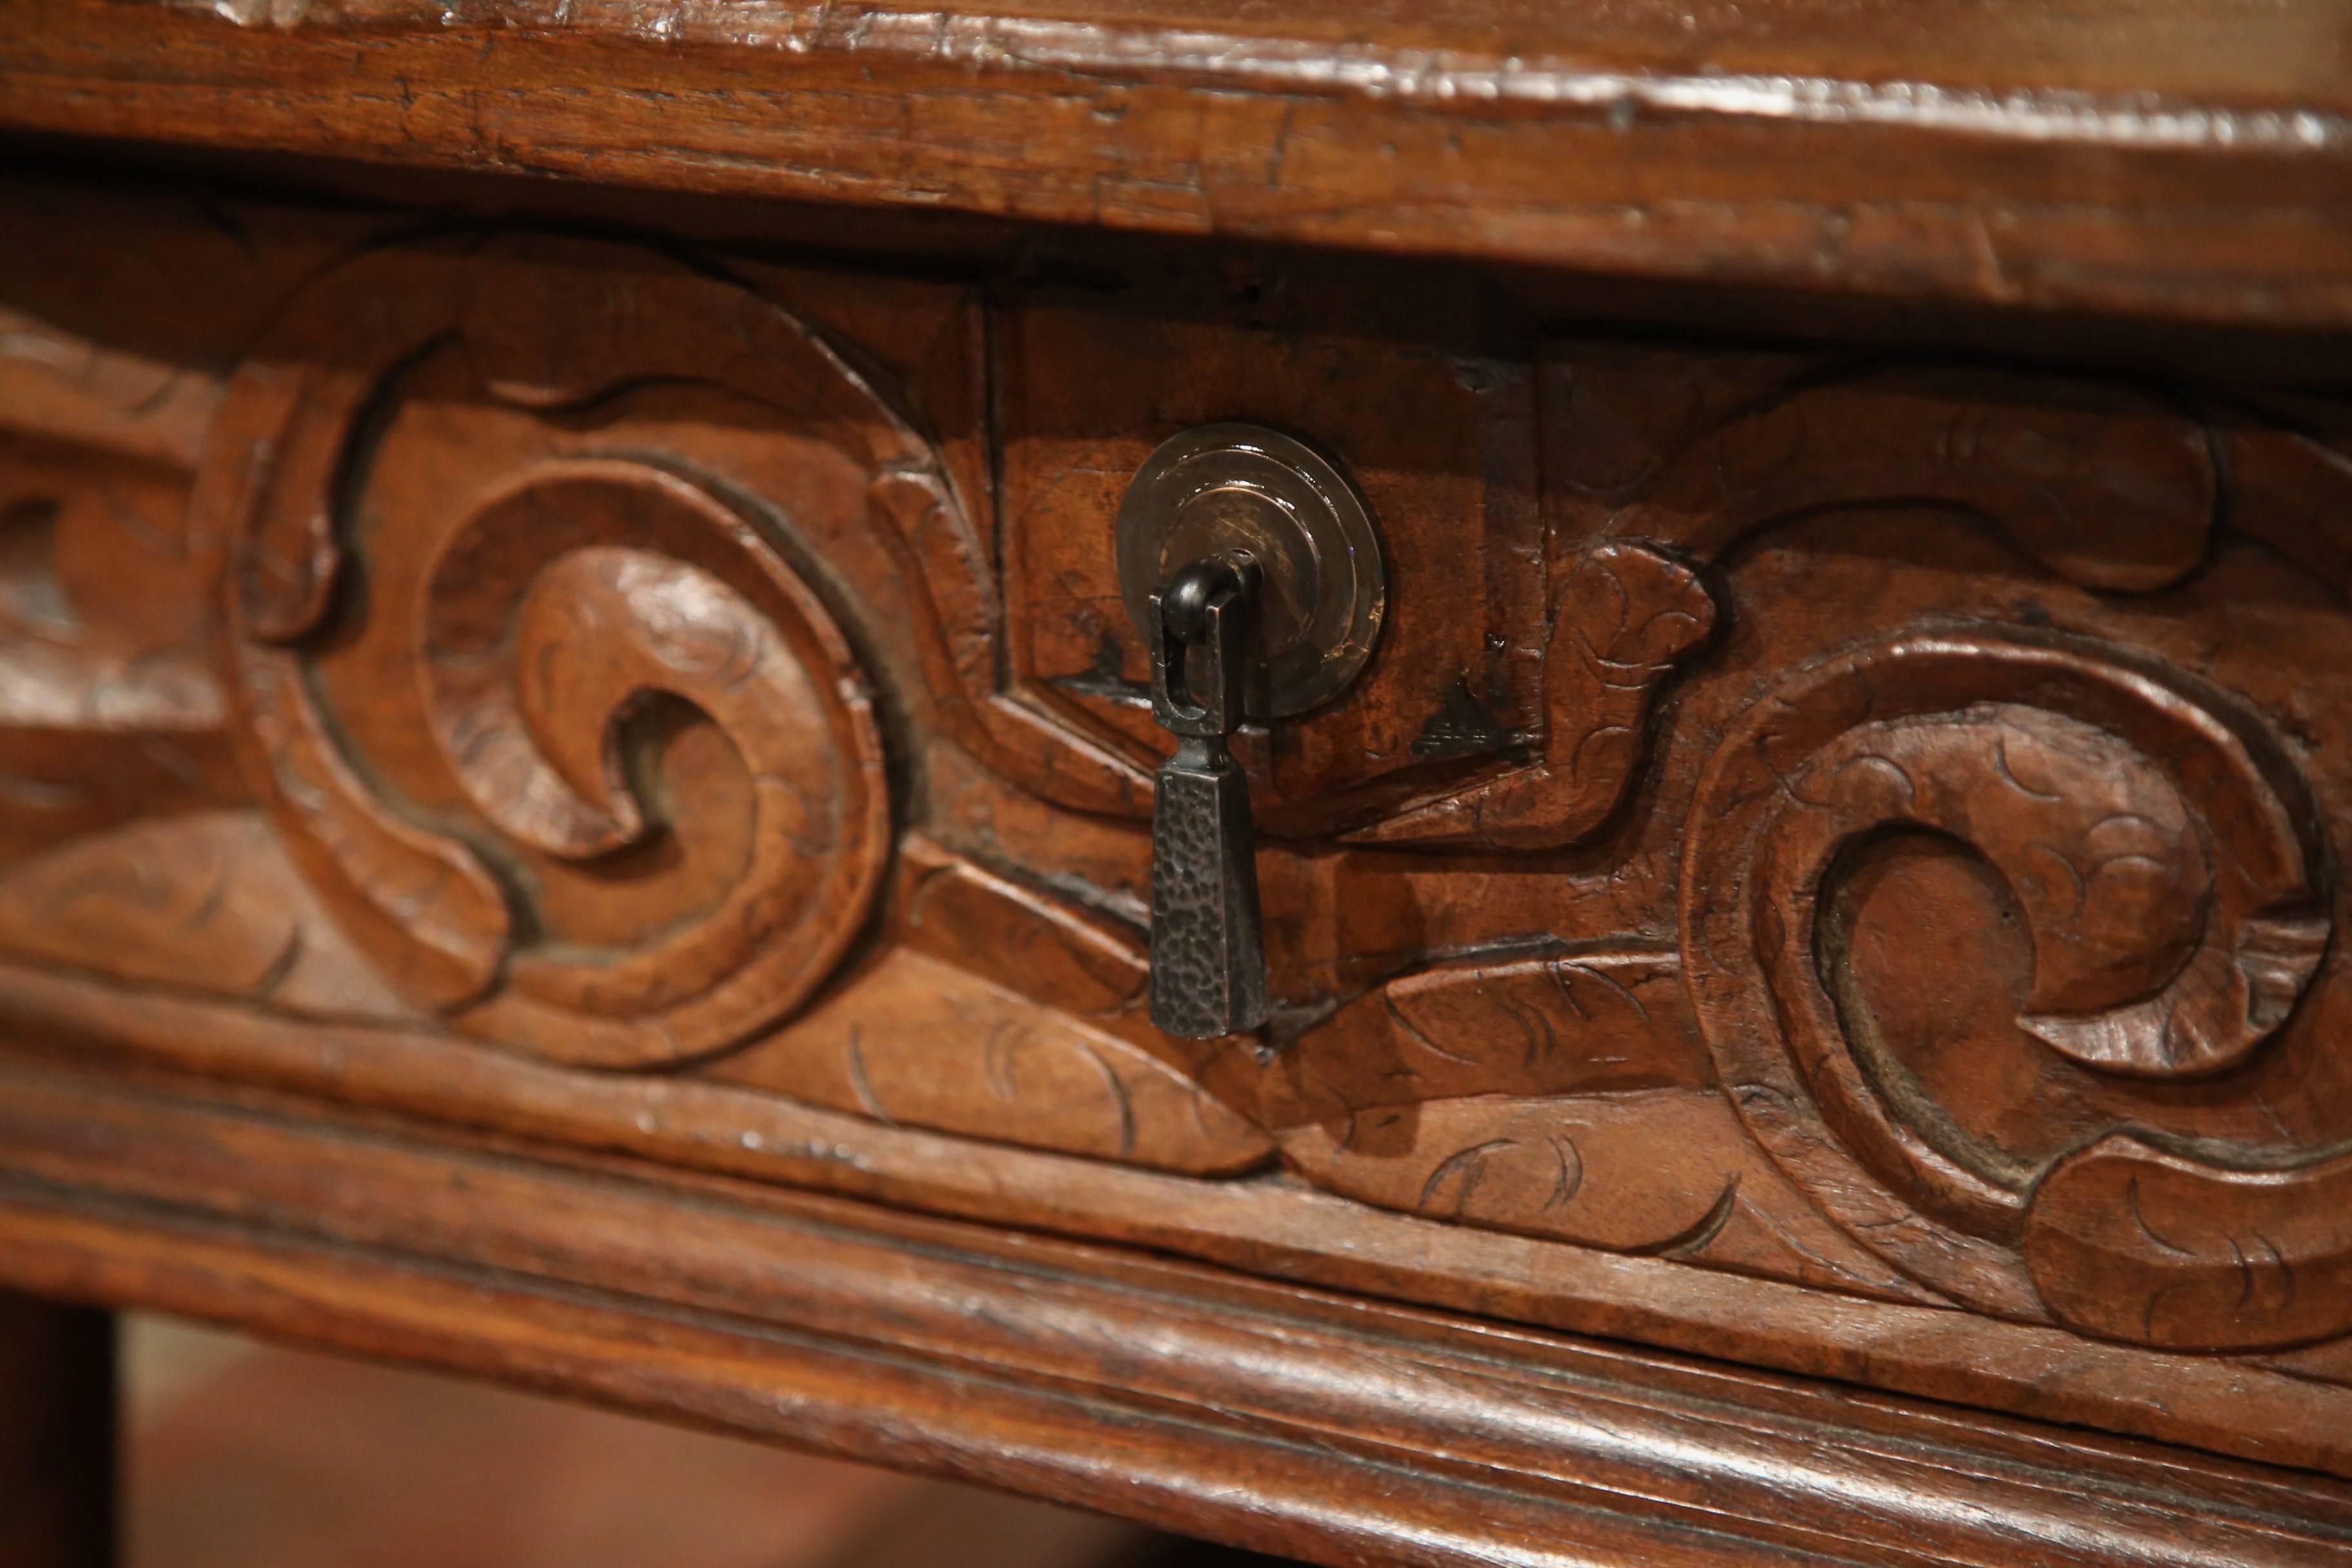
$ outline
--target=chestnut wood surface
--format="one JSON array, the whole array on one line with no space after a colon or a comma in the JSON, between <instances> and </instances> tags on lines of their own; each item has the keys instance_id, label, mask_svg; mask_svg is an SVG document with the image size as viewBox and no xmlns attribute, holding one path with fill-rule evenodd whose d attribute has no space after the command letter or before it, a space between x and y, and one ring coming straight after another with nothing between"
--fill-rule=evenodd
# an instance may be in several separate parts
<instances>
[{"instance_id":1,"label":"chestnut wood surface","mask_svg":"<svg viewBox=\"0 0 2352 1568\"><path fill-rule=\"evenodd\" d=\"M1207 1269L780 1192L767 1184L684 1176L634 1160L559 1155L306 1103L13 1057L1 1066L0 1279L71 1297L142 1302L289 1337L459 1371L1069 1501L1316 1563L1445 1564L2021 1563L2056 1552L2084 1565L2327 1563L2352 1551L2352 1486L2188 1453L1380 1304Z\"/></svg>"},{"instance_id":2,"label":"chestnut wood surface","mask_svg":"<svg viewBox=\"0 0 2352 1568\"><path fill-rule=\"evenodd\" d=\"M884 204L1171 233L1227 235L1527 261L1618 273L2311 326L2351 322L2352 15L2342 0L2160 0L2058 9L2029 0L1758 0L1575 5L1507 0L1429 5L1218 0L991 4L944 11L862 4L641 4L635 0L16 0L0 46L0 124L33 130L590 179L674 190Z\"/></svg>"},{"instance_id":3,"label":"chestnut wood surface","mask_svg":"<svg viewBox=\"0 0 2352 1568\"><path fill-rule=\"evenodd\" d=\"M1541 5L998 5L946 16L863 7L20 2L0 43L0 131L30 167L0 199L0 1286L176 1310L993 1484L1325 1563L2323 1563L2352 1553L2352 415L2340 351L2352 338L2352 14L2340 4ZM1376 521L1389 598L1373 656L1336 701L1233 738L1252 795L1274 1019L1250 1037L1180 1040L1149 1022L1153 771L1168 752L1111 541L1128 480L1168 437L1235 418L1293 433L1344 473Z\"/></svg>"}]
</instances>

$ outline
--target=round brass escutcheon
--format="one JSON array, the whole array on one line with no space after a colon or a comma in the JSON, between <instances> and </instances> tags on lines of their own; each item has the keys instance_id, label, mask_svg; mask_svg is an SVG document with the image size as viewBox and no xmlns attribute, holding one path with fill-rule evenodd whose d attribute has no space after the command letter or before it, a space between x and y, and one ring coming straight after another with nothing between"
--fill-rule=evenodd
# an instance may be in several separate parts
<instances>
[{"instance_id":1,"label":"round brass escutcheon","mask_svg":"<svg viewBox=\"0 0 2352 1568\"><path fill-rule=\"evenodd\" d=\"M1294 437L1253 424L1222 423L1192 427L1167 439L1141 465L1125 493L1116 528L1116 559L1121 594L1139 631L1147 629L1150 595L1186 565L1216 553L1245 554L1259 565L1262 596L1244 708L1251 718L1283 718L1307 711L1334 699L1361 669L1377 642L1385 610L1385 567L1370 512L1358 491L1329 460Z\"/></svg>"}]
</instances>

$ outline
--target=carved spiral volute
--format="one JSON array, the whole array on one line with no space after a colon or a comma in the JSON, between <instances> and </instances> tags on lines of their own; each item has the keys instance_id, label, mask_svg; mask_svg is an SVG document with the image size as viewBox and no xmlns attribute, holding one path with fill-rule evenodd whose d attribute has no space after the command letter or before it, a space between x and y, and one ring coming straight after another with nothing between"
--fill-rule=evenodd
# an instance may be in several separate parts
<instances>
[{"instance_id":1,"label":"carved spiral volute","mask_svg":"<svg viewBox=\"0 0 2352 1568\"><path fill-rule=\"evenodd\" d=\"M2329 941L2316 815L2303 781L2269 734L2221 691L2101 643L2022 632L1965 630L1900 637L1842 649L1799 669L1735 721L1702 776L1683 859L1682 931L1689 984L1723 1082L1748 1127L1793 1180L1853 1237L1923 1281L1988 1311L2062 1321L2107 1336L2208 1349L2284 1342L2343 1328L2352 1291L2327 1289L2274 1311L2217 1300L2242 1281L2230 1257L2262 1258L2242 1200L2249 1176L2167 1122L2197 1084L2221 1097L2296 1007ZM1897 833L1937 837L1990 868L2032 946L2018 1029L2141 1105L2049 1158L2026 1158L1971 1135L1906 1073L1857 998L1838 891L1855 863ZM2178 1204L2204 1216L2210 1247L2172 1246L2120 1196L2185 1181ZM2275 1157L2259 1180L2332 1181L2325 1159ZM2297 1264L2341 1268L2337 1243L2313 1232ZM1936 955L1911 955L1917 973L1934 974ZM1930 950L1946 933L1924 928L1916 939Z\"/></svg>"},{"instance_id":2,"label":"carved spiral volute","mask_svg":"<svg viewBox=\"0 0 2352 1568\"><path fill-rule=\"evenodd\" d=\"M816 335L750 291L610 246L530 243L359 257L312 287L239 374L217 427L197 511L225 551L230 673L247 767L297 858L352 936L405 994L478 1038L600 1067L652 1064L726 1048L788 1016L825 981L859 934L888 863L892 809L869 673L816 584L812 541L859 527L876 488L932 474L931 454Z\"/></svg>"}]
</instances>

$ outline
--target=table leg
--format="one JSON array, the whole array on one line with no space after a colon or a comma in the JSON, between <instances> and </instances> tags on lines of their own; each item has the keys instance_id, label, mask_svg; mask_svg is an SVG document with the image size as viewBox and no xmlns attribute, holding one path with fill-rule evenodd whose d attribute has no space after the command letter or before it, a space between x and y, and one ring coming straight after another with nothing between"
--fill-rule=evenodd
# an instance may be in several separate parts
<instances>
[{"instance_id":1,"label":"table leg","mask_svg":"<svg viewBox=\"0 0 2352 1568\"><path fill-rule=\"evenodd\" d=\"M108 1311L0 1291L0 1568L112 1568L116 1543L116 1386L114 1320Z\"/></svg>"}]
</instances>

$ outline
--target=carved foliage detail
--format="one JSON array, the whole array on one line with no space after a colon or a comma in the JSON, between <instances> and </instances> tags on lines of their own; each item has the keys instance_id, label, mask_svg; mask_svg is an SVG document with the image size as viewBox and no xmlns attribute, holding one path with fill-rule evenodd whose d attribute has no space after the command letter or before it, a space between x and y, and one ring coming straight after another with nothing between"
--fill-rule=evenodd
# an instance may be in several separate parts
<instances>
[{"instance_id":1,"label":"carved foliage detail","mask_svg":"<svg viewBox=\"0 0 2352 1568\"><path fill-rule=\"evenodd\" d=\"M851 937L872 889L889 827L880 742L848 647L814 595L760 540L749 518L683 479L633 465L587 460L543 468L488 503L446 547L428 575L423 668L437 741L482 816L513 838L561 858L588 859L646 842L650 824L621 746L632 709L661 697L690 703L731 741L749 776L748 855L737 878L702 918L615 957L519 953L510 964L509 994L467 1010L467 1026L499 1037L559 1038L570 1016L660 1016L663 1030L686 1052L739 1033L746 1021L787 1009L822 980ZM568 531L566 552L543 566L521 554L546 536L534 524Z\"/></svg>"},{"instance_id":2,"label":"carved foliage detail","mask_svg":"<svg viewBox=\"0 0 2352 1568\"><path fill-rule=\"evenodd\" d=\"M2352 1332L2352 1245L2346 1244L2346 1215L2352 1211L2352 1156L2287 1170L2223 1171L2118 1133L2060 1162L2042 1180L2027 1217L2023 1250L2042 1295L2060 1319L2088 1332L2172 1349L2219 1350L2290 1345Z\"/></svg>"},{"instance_id":3,"label":"carved foliage detail","mask_svg":"<svg viewBox=\"0 0 2352 1568\"><path fill-rule=\"evenodd\" d=\"M125 981L184 993L226 996L297 1015L409 1022L415 1018L326 917L263 818L249 811L210 810L148 819L74 837L9 867L0 877L0 951L50 967L97 971Z\"/></svg>"},{"instance_id":4,"label":"carved foliage detail","mask_svg":"<svg viewBox=\"0 0 2352 1568\"><path fill-rule=\"evenodd\" d=\"M1171 1170L1221 1174L1262 1163L1273 1152L1269 1140L1240 1114L1212 1098L1145 1018L1147 961L1137 937L1059 900L987 871L920 836L908 836L880 948L803 1015L707 1070L710 1078L758 1087L883 1121Z\"/></svg>"},{"instance_id":5,"label":"carved foliage detail","mask_svg":"<svg viewBox=\"0 0 2352 1568\"><path fill-rule=\"evenodd\" d=\"M2124 1330L2111 1310L2085 1311L2084 1291L2046 1246L2017 1250L2018 1236L2049 1228L2045 1201L2084 1224L2083 1175L2063 1165L2046 1178L1957 1134L1885 1060L1840 990L1845 958L1831 900L1844 854L1891 830L1929 832L1960 842L1989 863L2014 896L2033 943L2032 978L2020 1026L2052 1048L2102 1072L2161 1082L2223 1072L2242 1062L2284 1021L2313 974L2327 942L2312 808L2298 780L2261 732L2216 698L2084 644L1953 633L1872 645L1820 661L1748 712L1717 751L1701 781L1683 862L1683 949L1701 1023L1728 1092L1759 1141L1834 1220L1916 1277L1987 1309ZM2237 1175L2194 1161L2166 1168L2168 1179L2207 1181L2210 1201L2226 1209ZM2221 1332L2237 1343L2268 1343L2286 1327L2247 1315ZM2115 1206L2102 1225L2131 1226L2129 1208Z\"/></svg>"},{"instance_id":6,"label":"carved foliage detail","mask_svg":"<svg viewBox=\"0 0 2352 1568\"><path fill-rule=\"evenodd\" d=\"M1207 1082L1271 1131L1291 1168L1318 1185L1363 1201L1439 1219L1899 1299L1933 1300L1825 1223L1757 1150L1717 1089L1672 953L1631 948L1451 962L1398 977L1349 1002L1268 1062L1244 1049L1228 1050L1206 1069Z\"/></svg>"},{"instance_id":7,"label":"carved foliage detail","mask_svg":"<svg viewBox=\"0 0 2352 1568\"><path fill-rule=\"evenodd\" d=\"M222 732L223 705L202 645L211 560L184 529L187 476L171 464L148 420L79 407L92 388L73 386L79 397L44 396L47 369L12 362L9 329L0 336L0 860L163 809L201 810L239 805L247 795ZM155 382L149 376L109 388L110 374L97 381L118 396ZM13 427L19 418L55 438L24 439ZM92 351L74 357L105 366L107 358Z\"/></svg>"},{"instance_id":8,"label":"carved foliage detail","mask_svg":"<svg viewBox=\"0 0 2352 1568\"><path fill-rule=\"evenodd\" d=\"M1353 842L1436 847L1540 847L1577 842L1601 826L1629 792L1643 752L1648 709L1659 686L1706 638L1716 622L1715 600L1690 568L1654 550L1632 542L1611 540L1595 546L1578 563L1557 597L1544 668L1548 724L1540 759L1534 766L1421 805L1349 837Z\"/></svg>"},{"instance_id":9,"label":"carved foliage detail","mask_svg":"<svg viewBox=\"0 0 2352 1568\"><path fill-rule=\"evenodd\" d=\"M1710 560L1760 526L1809 510L1878 497L1962 509L1995 521L2018 546L2067 578L2101 592L2151 593L2178 582L2205 560L2220 509L2223 475L2207 431L2169 400L2115 384L1973 367L1830 366L1735 356L1724 371L1732 384L1693 398L1688 355L1632 356L1624 363L1580 366L1578 409L1590 429L1570 436L1559 456L1570 483L1623 502L1611 515L1610 531L1671 542Z\"/></svg>"}]
</instances>

